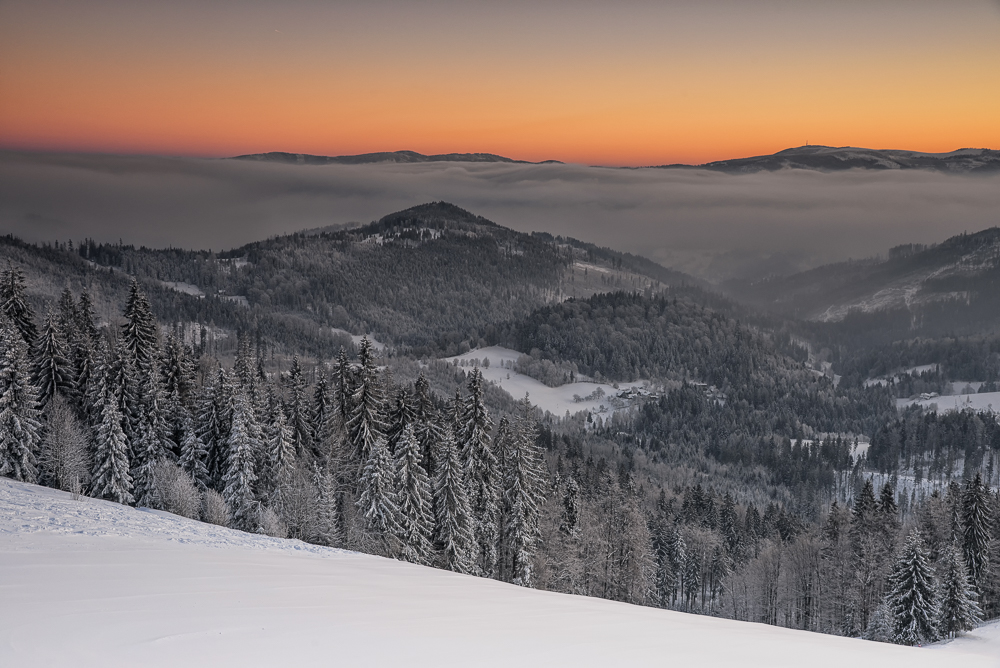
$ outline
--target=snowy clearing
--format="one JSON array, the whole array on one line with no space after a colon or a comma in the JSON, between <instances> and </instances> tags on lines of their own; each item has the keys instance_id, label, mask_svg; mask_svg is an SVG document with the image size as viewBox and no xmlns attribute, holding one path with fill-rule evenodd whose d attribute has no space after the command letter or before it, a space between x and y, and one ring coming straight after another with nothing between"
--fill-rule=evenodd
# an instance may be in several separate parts
<instances>
[{"instance_id":1,"label":"snowy clearing","mask_svg":"<svg viewBox=\"0 0 1000 668\"><path fill-rule=\"evenodd\" d=\"M0 663L4 666L242 666L571 666L575 668L643 665L842 668L846 666L975 667L999 665L1000 635L996 624L935 649L908 648L634 606L597 599L542 592L365 555L237 532L161 513L134 509L0 478Z\"/></svg>"},{"instance_id":2,"label":"snowy clearing","mask_svg":"<svg viewBox=\"0 0 1000 668\"><path fill-rule=\"evenodd\" d=\"M198 286L188 283L176 281L162 281L163 285L171 289L182 293L200 298L204 298L205 294Z\"/></svg>"},{"instance_id":3,"label":"snowy clearing","mask_svg":"<svg viewBox=\"0 0 1000 668\"><path fill-rule=\"evenodd\" d=\"M1000 392L986 392L988 393L938 396L922 399L896 399L897 409L903 409L912 405L919 405L927 409L935 406L938 412L965 410L1000 412Z\"/></svg>"},{"instance_id":4,"label":"snowy clearing","mask_svg":"<svg viewBox=\"0 0 1000 668\"><path fill-rule=\"evenodd\" d=\"M521 399L527 393L532 404L561 418L568 411L571 415L583 411L587 411L608 417L619 407L630 404L630 400L622 399L619 406L615 406L611 400L624 391L648 387L648 381L619 383L617 389L612 385L590 381L581 381L552 388L533 378L502 367L507 362L516 362L523 354L517 351L497 346L491 346L441 360L452 364L455 360L471 365L474 360L478 361L484 378L505 390L515 399ZM481 366L484 359L489 359L489 367Z\"/></svg>"}]
</instances>

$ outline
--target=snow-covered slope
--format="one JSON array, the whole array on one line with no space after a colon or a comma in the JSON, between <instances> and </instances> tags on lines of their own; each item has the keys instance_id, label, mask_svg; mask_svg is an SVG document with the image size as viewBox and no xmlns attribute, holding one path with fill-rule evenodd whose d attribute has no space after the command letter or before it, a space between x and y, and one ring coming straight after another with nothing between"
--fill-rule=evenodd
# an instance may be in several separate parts
<instances>
[{"instance_id":1,"label":"snow-covered slope","mask_svg":"<svg viewBox=\"0 0 1000 668\"><path fill-rule=\"evenodd\" d=\"M624 382L615 387L605 383L586 381L565 384L558 387L548 387L538 380L505 367L506 363L515 363L523 354L498 345L473 350L465 354L443 359L450 363L480 363L489 359L489 366L480 366L483 377L506 391L515 399L523 399L527 394L532 404L559 417L568 413L573 415L582 411L587 411L607 417L617 409L632 405L639 392L646 394L648 381ZM629 395L630 390L637 394Z\"/></svg>"},{"instance_id":2,"label":"snow-covered slope","mask_svg":"<svg viewBox=\"0 0 1000 668\"><path fill-rule=\"evenodd\" d=\"M0 664L6 668L25 666L213 666L299 666L672 666L809 667L880 666L886 667L997 666L998 635L994 627L939 649L905 648L537 591L368 556L236 532L164 514L130 508L0 479Z\"/></svg>"}]
</instances>

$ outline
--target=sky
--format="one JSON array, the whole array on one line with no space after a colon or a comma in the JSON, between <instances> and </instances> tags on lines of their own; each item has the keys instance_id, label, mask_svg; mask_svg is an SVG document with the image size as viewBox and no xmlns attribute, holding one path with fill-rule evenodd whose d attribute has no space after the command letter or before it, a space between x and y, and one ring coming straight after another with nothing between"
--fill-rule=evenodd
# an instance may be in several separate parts
<instances>
[{"instance_id":1,"label":"sky","mask_svg":"<svg viewBox=\"0 0 1000 668\"><path fill-rule=\"evenodd\" d=\"M0 0L0 149L215 157L270 151L336 155L406 149L424 152L490 152L526 160L550 159L594 165L694 163L773 152L805 143L944 151L965 147L1000 147L1000 1L986 0L691 1L592 1L456 2L423 0L351 2L292 0L285 2Z\"/></svg>"}]
</instances>

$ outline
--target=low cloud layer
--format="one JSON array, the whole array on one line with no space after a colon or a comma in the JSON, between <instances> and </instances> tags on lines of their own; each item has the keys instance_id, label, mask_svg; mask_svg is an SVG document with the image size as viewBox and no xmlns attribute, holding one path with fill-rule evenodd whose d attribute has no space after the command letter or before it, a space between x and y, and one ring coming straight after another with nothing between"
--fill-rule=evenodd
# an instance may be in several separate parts
<instances>
[{"instance_id":1,"label":"low cloud layer","mask_svg":"<svg viewBox=\"0 0 1000 668\"><path fill-rule=\"evenodd\" d=\"M393 211L429 201L447 200L510 228L565 235L649 257L668 265L713 279L787 272L835 260L873 255L903 242L933 243L962 232L1000 225L1000 176L955 176L925 171L825 173L794 171L734 176L695 170L613 169L568 165L521 165L454 163L303 166L203 159L40 154L0 152L0 231L34 241L90 238L151 246L224 249L273 235L334 224L371 221Z\"/></svg>"}]
</instances>

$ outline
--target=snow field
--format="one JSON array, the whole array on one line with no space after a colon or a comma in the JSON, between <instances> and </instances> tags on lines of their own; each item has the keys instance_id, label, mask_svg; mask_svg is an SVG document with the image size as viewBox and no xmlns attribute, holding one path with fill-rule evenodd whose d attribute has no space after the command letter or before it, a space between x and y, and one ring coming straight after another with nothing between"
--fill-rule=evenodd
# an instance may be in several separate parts
<instances>
[{"instance_id":1,"label":"snow field","mask_svg":"<svg viewBox=\"0 0 1000 668\"><path fill-rule=\"evenodd\" d=\"M936 405L938 412L942 412L966 410L1000 412L1000 392L989 392L978 394L956 395L939 396L927 399L897 399L897 409L902 409L912 405L920 405L926 409Z\"/></svg>"},{"instance_id":2,"label":"snow field","mask_svg":"<svg viewBox=\"0 0 1000 668\"><path fill-rule=\"evenodd\" d=\"M479 366L483 377L506 391L515 399L521 399L527 393L532 404L561 418L567 411L572 415L582 411L587 411L609 417L614 411L610 399L623 390L645 387L645 381L619 383L618 390L608 384L590 381L570 383L555 388L549 387L535 379L502 367L507 361L515 362L523 354L497 345L474 350L459 356L444 358L445 362L451 363L455 360L468 363L477 360L489 359L490 367ZM605 396L601 398L585 399L600 387ZM577 402L574 396L579 396L582 400Z\"/></svg>"},{"instance_id":3,"label":"snow field","mask_svg":"<svg viewBox=\"0 0 1000 668\"><path fill-rule=\"evenodd\" d=\"M0 478L0 666L44 666L348 666L629 666L636 665L842 668L846 666L968 667L1000 666L1000 635L997 624L936 649L907 648L538 591L365 555L238 532L161 513L125 507Z\"/></svg>"}]
</instances>

